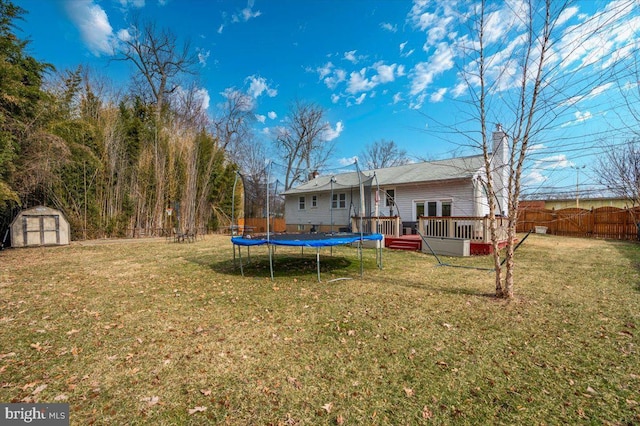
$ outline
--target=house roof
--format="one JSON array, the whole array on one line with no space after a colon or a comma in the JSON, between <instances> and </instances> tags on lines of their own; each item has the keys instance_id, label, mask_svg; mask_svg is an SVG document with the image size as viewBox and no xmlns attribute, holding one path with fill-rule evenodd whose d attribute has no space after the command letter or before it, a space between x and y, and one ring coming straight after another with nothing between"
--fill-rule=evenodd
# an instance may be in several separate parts
<instances>
[{"instance_id":1,"label":"house roof","mask_svg":"<svg viewBox=\"0 0 640 426\"><path fill-rule=\"evenodd\" d=\"M319 176L285 192L284 195L322 191L343 187L358 187L360 183L375 176L379 185L384 186L454 180L472 178L484 164L482 155L462 157L436 161L430 161L364 171L359 178L357 172L352 172L333 175Z\"/></svg>"}]
</instances>

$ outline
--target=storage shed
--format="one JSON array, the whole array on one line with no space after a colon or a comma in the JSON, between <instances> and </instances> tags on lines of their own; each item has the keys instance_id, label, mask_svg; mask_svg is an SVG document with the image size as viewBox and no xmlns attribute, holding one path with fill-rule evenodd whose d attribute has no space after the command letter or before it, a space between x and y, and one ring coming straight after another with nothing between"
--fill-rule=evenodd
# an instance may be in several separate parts
<instances>
[{"instance_id":1,"label":"storage shed","mask_svg":"<svg viewBox=\"0 0 640 426\"><path fill-rule=\"evenodd\" d=\"M22 247L52 245L66 245L70 243L70 229L68 221L60 211L52 208L39 206L21 211L12 222L10 227L12 247Z\"/></svg>"}]
</instances>

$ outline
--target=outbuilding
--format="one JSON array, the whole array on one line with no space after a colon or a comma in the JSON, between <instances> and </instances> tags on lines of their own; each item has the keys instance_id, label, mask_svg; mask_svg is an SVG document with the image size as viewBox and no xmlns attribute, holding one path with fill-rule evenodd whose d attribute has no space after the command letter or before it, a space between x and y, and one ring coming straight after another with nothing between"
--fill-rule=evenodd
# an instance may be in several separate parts
<instances>
[{"instance_id":1,"label":"outbuilding","mask_svg":"<svg viewBox=\"0 0 640 426\"><path fill-rule=\"evenodd\" d=\"M70 242L70 228L69 223L61 211L43 206L39 206L21 211L12 222L10 227L12 247L24 247L54 245L68 245Z\"/></svg>"}]
</instances>

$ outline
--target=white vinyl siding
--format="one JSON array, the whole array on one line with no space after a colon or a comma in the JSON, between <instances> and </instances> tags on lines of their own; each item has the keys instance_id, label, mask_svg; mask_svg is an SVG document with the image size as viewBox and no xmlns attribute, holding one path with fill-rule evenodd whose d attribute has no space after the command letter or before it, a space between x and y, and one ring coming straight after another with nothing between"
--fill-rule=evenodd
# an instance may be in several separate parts
<instances>
[{"instance_id":1,"label":"white vinyl siding","mask_svg":"<svg viewBox=\"0 0 640 426\"><path fill-rule=\"evenodd\" d=\"M425 216L429 213L429 201L436 202L436 215L443 215L442 203L451 202L451 216L474 216L474 189L471 180L436 184L429 184L406 186L397 186L395 193L395 201L399 211L398 213L403 221L415 221L415 201L425 201Z\"/></svg>"},{"instance_id":2,"label":"white vinyl siding","mask_svg":"<svg viewBox=\"0 0 640 426\"><path fill-rule=\"evenodd\" d=\"M441 215L447 211L446 204L450 203L451 209L450 216L474 216L474 187L472 181L468 179L454 182L400 185L394 187L394 197L397 208L393 208L393 213L400 216L403 221L415 221L415 202L421 200L427 202L436 201L436 215ZM345 208L337 208L331 209L332 201L330 192L317 193L317 201L318 207L301 210L298 207L299 194L286 196L285 215L287 225L305 224L303 225L331 225L331 216L336 227L348 226L350 222L348 207L353 196L353 202L359 206L359 192L355 189L352 193L346 194ZM381 196L379 211L381 216L389 215L389 207L384 207L385 197ZM371 194L371 213L375 214L375 189ZM482 206L486 206L486 200L483 196L481 202ZM429 206L425 203L425 213L428 213Z\"/></svg>"}]
</instances>

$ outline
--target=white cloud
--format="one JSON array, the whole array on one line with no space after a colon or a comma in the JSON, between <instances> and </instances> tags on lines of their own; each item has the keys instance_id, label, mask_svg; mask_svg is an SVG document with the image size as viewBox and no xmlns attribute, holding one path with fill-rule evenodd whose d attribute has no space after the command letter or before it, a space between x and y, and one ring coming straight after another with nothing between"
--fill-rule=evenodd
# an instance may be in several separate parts
<instances>
[{"instance_id":1,"label":"white cloud","mask_svg":"<svg viewBox=\"0 0 640 426\"><path fill-rule=\"evenodd\" d=\"M523 183L523 186L529 186L538 185L548 180L548 177L543 175L540 171L534 170L527 175L522 178Z\"/></svg>"},{"instance_id":2,"label":"white cloud","mask_svg":"<svg viewBox=\"0 0 640 426\"><path fill-rule=\"evenodd\" d=\"M65 9L68 15L80 32L80 36L89 49L95 56L110 55L114 54L114 47L115 37L107 15L104 9L92 0L67 0L65 3Z\"/></svg>"},{"instance_id":3,"label":"white cloud","mask_svg":"<svg viewBox=\"0 0 640 426\"><path fill-rule=\"evenodd\" d=\"M342 82L346 80L346 73L347 72L342 69L336 69L331 76L326 77L324 80L325 85L332 90L333 90Z\"/></svg>"},{"instance_id":4,"label":"white cloud","mask_svg":"<svg viewBox=\"0 0 640 426\"><path fill-rule=\"evenodd\" d=\"M575 118L574 120L569 121L562 124L561 127L566 127L581 123L592 118L593 118L592 113L589 111L582 112L577 110L574 114Z\"/></svg>"},{"instance_id":5,"label":"white cloud","mask_svg":"<svg viewBox=\"0 0 640 426\"><path fill-rule=\"evenodd\" d=\"M562 26L574 16L576 15L579 9L575 6L571 7L569 7L562 11L556 22L556 26Z\"/></svg>"},{"instance_id":6,"label":"white cloud","mask_svg":"<svg viewBox=\"0 0 640 426\"><path fill-rule=\"evenodd\" d=\"M408 41L406 41L404 42L399 45L399 49L401 53L403 52L405 47L408 43Z\"/></svg>"},{"instance_id":7,"label":"white cloud","mask_svg":"<svg viewBox=\"0 0 640 426\"><path fill-rule=\"evenodd\" d=\"M412 8L407 17L408 21L417 29L426 33L427 39L423 48L427 50L441 41L451 32L451 27L456 21L460 19L458 8L455 0L444 0L436 2L432 2L425 0L415 0Z\"/></svg>"},{"instance_id":8,"label":"white cloud","mask_svg":"<svg viewBox=\"0 0 640 426\"><path fill-rule=\"evenodd\" d=\"M267 115L269 119L274 120L278 117L277 116L276 112L272 111L269 111Z\"/></svg>"},{"instance_id":9,"label":"white cloud","mask_svg":"<svg viewBox=\"0 0 640 426\"><path fill-rule=\"evenodd\" d=\"M338 160L338 163L342 166L346 166L353 165L357 160L358 162L358 157L356 156L352 156L354 157L344 157Z\"/></svg>"},{"instance_id":10,"label":"white cloud","mask_svg":"<svg viewBox=\"0 0 640 426\"><path fill-rule=\"evenodd\" d=\"M558 169L567 168L573 165L567 158L565 154L559 154L552 156L546 157L535 161L532 168L533 171L552 170Z\"/></svg>"},{"instance_id":11,"label":"white cloud","mask_svg":"<svg viewBox=\"0 0 640 426\"><path fill-rule=\"evenodd\" d=\"M359 72L355 72L355 71L350 74L350 78L348 83L347 92L353 94L361 92L368 91L372 89L376 86L376 83L370 80L365 77L366 73L366 68L362 68Z\"/></svg>"},{"instance_id":12,"label":"white cloud","mask_svg":"<svg viewBox=\"0 0 640 426\"><path fill-rule=\"evenodd\" d=\"M360 96L355 99L355 104L358 105L362 104L366 98L367 94L366 93L362 93Z\"/></svg>"},{"instance_id":13,"label":"white cloud","mask_svg":"<svg viewBox=\"0 0 640 426\"><path fill-rule=\"evenodd\" d=\"M316 69L319 75L319 79L323 79L327 76L331 74L333 69L334 69L334 66L332 62L327 62L326 64Z\"/></svg>"},{"instance_id":14,"label":"white cloud","mask_svg":"<svg viewBox=\"0 0 640 426\"><path fill-rule=\"evenodd\" d=\"M358 59L355 55L357 51L355 50L351 51L349 51L344 53L344 59L345 59L355 64L358 62Z\"/></svg>"},{"instance_id":15,"label":"white cloud","mask_svg":"<svg viewBox=\"0 0 640 426\"><path fill-rule=\"evenodd\" d=\"M440 88L430 96L430 101L433 103L441 102L443 100L444 96L447 92L448 88Z\"/></svg>"},{"instance_id":16,"label":"white cloud","mask_svg":"<svg viewBox=\"0 0 640 426\"><path fill-rule=\"evenodd\" d=\"M393 97L393 104L396 104L403 100L402 95L400 92L397 92Z\"/></svg>"},{"instance_id":17,"label":"white cloud","mask_svg":"<svg viewBox=\"0 0 640 426\"><path fill-rule=\"evenodd\" d=\"M424 103L426 97L426 93L421 93L410 101L409 107L412 109L416 110L421 109Z\"/></svg>"},{"instance_id":18,"label":"white cloud","mask_svg":"<svg viewBox=\"0 0 640 426\"><path fill-rule=\"evenodd\" d=\"M615 0L607 3L604 9L599 11L592 16L577 15L582 22L567 26L564 30L560 39L557 44L557 48L553 53L553 59L560 62L562 69L571 66L575 66L579 69L586 66L602 62L607 63L607 58L616 55L616 51L628 44L630 40L637 40L637 34L638 16L629 16L635 11L637 15L637 2L625 0Z\"/></svg>"},{"instance_id":19,"label":"white cloud","mask_svg":"<svg viewBox=\"0 0 640 426\"><path fill-rule=\"evenodd\" d=\"M196 97L201 100L203 109L208 109L210 104L210 96L207 89L203 88L199 88L201 89L198 89Z\"/></svg>"},{"instance_id":20,"label":"white cloud","mask_svg":"<svg viewBox=\"0 0 640 426\"><path fill-rule=\"evenodd\" d=\"M119 0L120 5L124 8L128 8L130 6L137 8L141 8L145 6L145 0Z\"/></svg>"},{"instance_id":21,"label":"white cloud","mask_svg":"<svg viewBox=\"0 0 640 426\"><path fill-rule=\"evenodd\" d=\"M264 115L255 114L255 117L257 121L264 124L266 120L266 116Z\"/></svg>"},{"instance_id":22,"label":"white cloud","mask_svg":"<svg viewBox=\"0 0 640 426\"><path fill-rule=\"evenodd\" d=\"M395 77L395 72L397 65L395 64L390 65L386 65L380 62L379 62L375 64L374 63L373 68L377 71L378 75L374 77L375 81L381 83L385 83L394 81Z\"/></svg>"},{"instance_id":23,"label":"white cloud","mask_svg":"<svg viewBox=\"0 0 640 426\"><path fill-rule=\"evenodd\" d=\"M246 78L245 81L249 82L249 88L247 91L248 94L254 98L257 98L266 92L266 96L273 97L277 96L277 90L269 87L265 78L258 76L253 75Z\"/></svg>"},{"instance_id":24,"label":"white cloud","mask_svg":"<svg viewBox=\"0 0 640 426\"><path fill-rule=\"evenodd\" d=\"M332 94L331 97L331 102L335 104L339 102L340 98L340 96L336 94Z\"/></svg>"},{"instance_id":25,"label":"white cloud","mask_svg":"<svg viewBox=\"0 0 640 426\"><path fill-rule=\"evenodd\" d=\"M248 0L247 7L241 10L240 15L234 15L233 19L237 23L240 19L245 22L253 18L261 16L261 11L253 11L254 4L254 0Z\"/></svg>"},{"instance_id":26,"label":"white cloud","mask_svg":"<svg viewBox=\"0 0 640 426\"><path fill-rule=\"evenodd\" d=\"M454 60L455 55L452 46L447 43L441 42L434 53L430 58L428 62L422 62L417 64L412 70L410 74L411 82L411 94L416 95L421 93L426 90L428 86L432 83L435 77L454 67Z\"/></svg>"},{"instance_id":27,"label":"white cloud","mask_svg":"<svg viewBox=\"0 0 640 426\"><path fill-rule=\"evenodd\" d=\"M245 111L251 111L255 107L255 103L254 98L249 95L242 92L232 87L224 89L225 90L219 94L227 99L235 99L238 106L240 110ZM223 105L217 105L221 109L226 107Z\"/></svg>"},{"instance_id":28,"label":"white cloud","mask_svg":"<svg viewBox=\"0 0 640 426\"><path fill-rule=\"evenodd\" d=\"M220 34L222 34L223 31L225 26L226 25L222 24L218 27L217 33Z\"/></svg>"},{"instance_id":29,"label":"white cloud","mask_svg":"<svg viewBox=\"0 0 640 426\"><path fill-rule=\"evenodd\" d=\"M199 50L197 54L198 60L200 64L204 67L207 65L207 61L210 55L210 51Z\"/></svg>"},{"instance_id":30,"label":"white cloud","mask_svg":"<svg viewBox=\"0 0 640 426\"><path fill-rule=\"evenodd\" d=\"M536 144L534 144L529 146L527 150L527 155L530 155L536 152L547 148L544 144L540 143Z\"/></svg>"},{"instance_id":31,"label":"white cloud","mask_svg":"<svg viewBox=\"0 0 640 426\"><path fill-rule=\"evenodd\" d=\"M181 86L178 86L172 94L173 102L176 102L180 108L185 109L188 107L195 110L199 107L204 111L208 110L210 103L210 96L207 89L203 88L194 88L192 93L190 93ZM192 100L188 101L189 97Z\"/></svg>"},{"instance_id":32,"label":"white cloud","mask_svg":"<svg viewBox=\"0 0 640 426\"><path fill-rule=\"evenodd\" d=\"M326 141L331 141L335 139L340 136L340 135L344 129L344 126L342 121L338 121L336 124L335 129L328 125L327 128L324 133L322 139Z\"/></svg>"},{"instance_id":33,"label":"white cloud","mask_svg":"<svg viewBox=\"0 0 640 426\"><path fill-rule=\"evenodd\" d=\"M390 23L381 23L380 25L383 29L394 33L398 31L397 25L393 25Z\"/></svg>"},{"instance_id":34,"label":"white cloud","mask_svg":"<svg viewBox=\"0 0 640 426\"><path fill-rule=\"evenodd\" d=\"M124 42L130 41L132 37L128 29L122 29L117 32L117 39Z\"/></svg>"}]
</instances>

